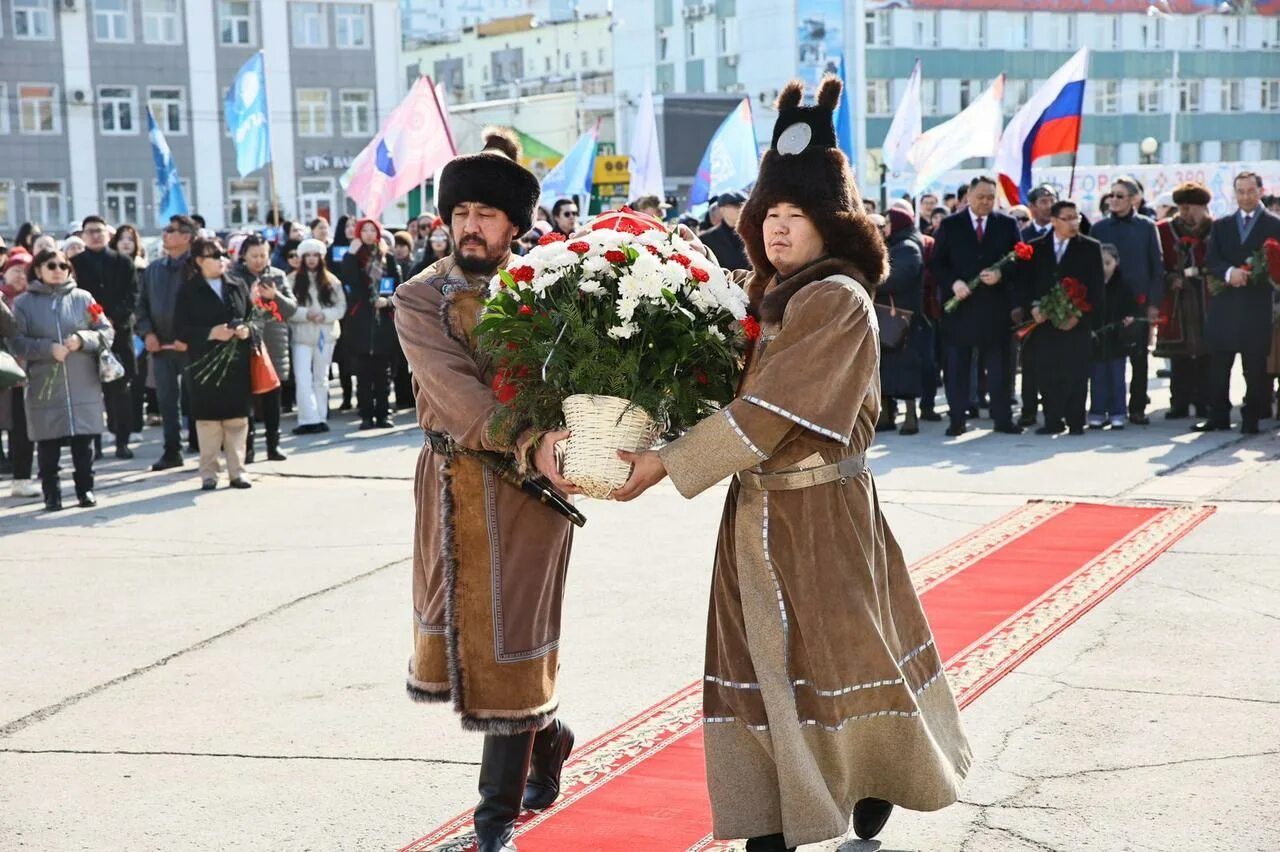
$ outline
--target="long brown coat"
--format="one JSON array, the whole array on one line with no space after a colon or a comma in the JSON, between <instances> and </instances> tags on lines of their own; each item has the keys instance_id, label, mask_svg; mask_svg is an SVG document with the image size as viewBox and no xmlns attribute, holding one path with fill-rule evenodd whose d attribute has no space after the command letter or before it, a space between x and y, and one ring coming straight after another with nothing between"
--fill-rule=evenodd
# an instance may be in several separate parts
<instances>
[{"instance_id":1,"label":"long brown coat","mask_svg":"<svg viewBox=\"0 0 1280 852\"><path fill-rule=\"evenodd\" d=\"M451 701L465 728L503 734L538 729L551 720L557 706L555 687L564 583L571 543L571 527L567 519L507 484L467 456L444 457L423 446L415 477L416 523L413 568L413 649L406 686L412 698L424 701ZM486 357L476 351L474 333L488 284L488 276L467 276L447 257L398 288L394 297L397 332L413 373L419 423L426 430L448 433L461 447L527 455L531 435L515 439L492 435L490 425L499 405L491 388L493 370Z\"/></svg>"},{"instance_id":2,"label":"long brown coat","mask_svg":"<svg viewBox=\"0 0 1280 852\"><path fill-rule=\"evenodd\" d=\"M704 692L706 758L716 837L728 839L782 833L789 847L844 835L856 801L871 796L917 810L934 810L953 803L971 759L953 695L898 545L881 513L873 477L866 471L847 480L790 491L754 491L736 477L730 489L718 540L708 627ZM802 270L784 283L749 279L748 293L765 323L737 400L659 452L676 487L687 498L740 471L774 473L827 464L863 454L872 443L880 406L878 335L871 298L853 279L863 277L848 261L831 259Z\"/></svg>"}]
</instances>

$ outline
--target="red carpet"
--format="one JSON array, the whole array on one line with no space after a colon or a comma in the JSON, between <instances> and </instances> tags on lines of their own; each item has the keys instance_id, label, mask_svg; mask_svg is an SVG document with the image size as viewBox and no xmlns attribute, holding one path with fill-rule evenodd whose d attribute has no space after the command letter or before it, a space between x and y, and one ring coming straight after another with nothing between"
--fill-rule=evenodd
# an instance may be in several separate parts
<instances>
[{"instance_id":1,"label":"red carpet","mask_svg":"<svg viewBox=\"0 0 1280 852\"><path fill-rule=\"evenodd\" d=\"M959 704L965 707L1038 649L1147 565L1213 512L1207 507L1160 508L1038 502L1027 504L913 565L910 570L921 597ZM732 844L710 838L710 807L706 791L700 716L700 683L695 683L576 751L562 778L564 794L548 811L523 817L517 834L522 852L622 852L617 840L625 836L626 850L681 852L732 848ZM475 848L470 837L470 811L407 846L402 852L464 852Z\"/></svg>"}]
</instances>

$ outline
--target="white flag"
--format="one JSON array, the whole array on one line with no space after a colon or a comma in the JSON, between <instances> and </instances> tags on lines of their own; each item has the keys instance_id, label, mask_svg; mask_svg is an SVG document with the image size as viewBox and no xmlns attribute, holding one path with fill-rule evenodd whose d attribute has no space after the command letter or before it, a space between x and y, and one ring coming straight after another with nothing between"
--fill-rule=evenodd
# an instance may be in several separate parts
<instances>
[{"instance_id":1,"label":"white flag","mask_svg":"<svg viewBox=\"0 0 1280 852\"><path fill-rule=\"evenodd\" d=\"M627 197L631 200L647 195L656 195L661 199L665 198L665 190L652 92L646 84L638 109L630 147L630 186Z\"/></svg>"},{"instance_id":2,"label":"white flag","mask_svg":"<svg viewBox=\"0 0 1280 852\"><path fill-rule=\"evenodd\" d=\"M910 163L908 158L911 147L923 133L922 120L921 87L921 62L917 60L902 99L895 114L882 147L883 160L892 171L900 173L906 171Z\"/></svg>"},{"instance_id":3,"label":"white flag","mask_svg":"<svg viewBox=\"0 0 1280 852\"><path fill-rule=\"evenodd\" d=\"M958 115L922 134L911 147L907 157L917 172L912 192L918 193L928 187L940 176L969 158L994 157L997 151L1002 130L1002 103L1004 76L1002 73L987 90Z\"/></svg>"}]
</instances>

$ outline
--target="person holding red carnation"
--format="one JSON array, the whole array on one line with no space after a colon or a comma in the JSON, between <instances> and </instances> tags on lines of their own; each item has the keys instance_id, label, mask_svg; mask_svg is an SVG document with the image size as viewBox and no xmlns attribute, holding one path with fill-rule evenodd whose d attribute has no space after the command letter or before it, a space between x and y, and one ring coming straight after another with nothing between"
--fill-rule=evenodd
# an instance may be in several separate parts
<instances>
[{"instance_id":1,"label":"person holding red carnation","mask_svg":"<svg viewBox=\"0 0 1280 852\"><path fill-rule=\"evenodd\" d=\"M1024 313L1041 325L1033 332L1040 337L1036 367L1039 372L1039 388L1043 398L1045 425L1035 432L1040 435L1056 435L1068 429L1073 436L1084 434L1091 345L1091 321L1086 310L1099 303L1103 290L1104 275L1101 245L1097 240L1079 234L1080 214L1074 201L1057 201L1051 209L1052 231L1030 243L1034 253L1031 262L1019 266L1021 303ZM1037 302L1069 279L1073 279L1084 288L1085 300L1072 299L1086 316L1055 326L1037 306Z\"/></svg>"}]
</instances>

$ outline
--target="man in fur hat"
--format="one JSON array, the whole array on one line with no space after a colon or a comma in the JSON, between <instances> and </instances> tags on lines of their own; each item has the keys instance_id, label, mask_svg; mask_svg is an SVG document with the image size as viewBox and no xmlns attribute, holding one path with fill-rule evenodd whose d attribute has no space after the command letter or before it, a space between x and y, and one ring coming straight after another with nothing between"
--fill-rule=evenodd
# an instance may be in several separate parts
<instances>
[{"instance_id":1,"label":"man in fur hat","mask_svg":"<svg viewBox=\"0 0 1280 852\"><path fill-rule=\"evenodd\" d=\"M418 461L415 484L417 510L413 581L413 648L407 684L410 697L422 701L451 701L465 728L485 732L475 824L479 852L509 852L520 807L542 809L558 796L560 771L573 743L573 734L557 717L556 684L562 598L572 530L566 518L498 478L465 450L514 454L523 470L532 463L563 491L574 492L558 475L554 445L568 434L515 433L499 422L493 363L476 348L475 330L492 276L509 261L512 240L529 229L540 190L537 178L518 164L519 145L509 132L487 131L484 151L452 160L441 172L439 197L441 214L449 224L457 249L396 290L396 327L412 371L419 422L429 435Z\"/></svg>"},{"instance_id":2,"label":"man in fur hat","mask_svg":"<svg viewBox=\"0 0 1280 852\"><path fill-rule=\"evenodd\" d=\"M629 501L666 476L688 498L733 475L715 558L704 683L705 749L716 838L746 838L749 852L779 852L845 835L851 818L858 837L871 838L882 829L894 804L923 811L953 804L972 759L951 689L899 547L879 508L874 480L865 463L881 407L878 328L872 294L887 268L884 240L864 212L848 162L837 146L833 118L842 90L837 77L823 80L815 107L801 107L802 85L793 81L781 93L771 147L763 156L756 185L737 224L754 271L739 274L763 332L755 342L737 399L658 452L618 454L635 465L631 479L613 496Z\"/></svg>"},{"instance_id":3,"label":"man in fur hat","mask_svg":"<svg viewBox=\"0 0 1280 852\"><path fill-rule=\"evenodd\" d=\"M1165 419L1186 419L1193 411L1197 417L1208 417L1209 358L1204 334L1207 305L1206 257L1209 233L1213 220L1209 207L1213 197L1207 187L1197 182L1187 182L1176 187L1172 194L1176 214L1157 223L1165 272L1164 296L1160 311L1162 321L1158 328L1156 356L1171 359L1170 404Z\"/></svg>"}]
</instances>

